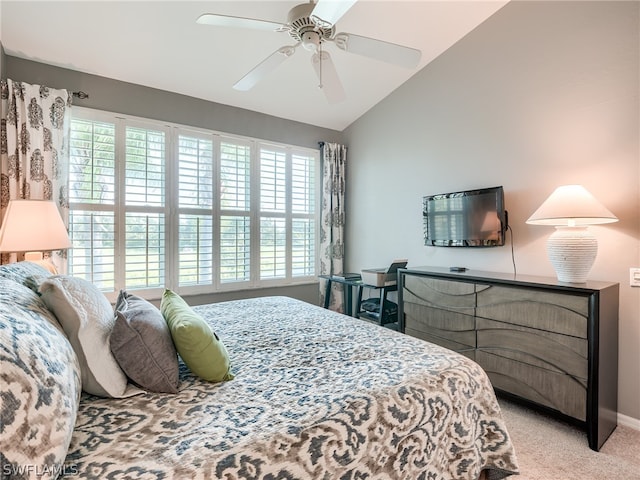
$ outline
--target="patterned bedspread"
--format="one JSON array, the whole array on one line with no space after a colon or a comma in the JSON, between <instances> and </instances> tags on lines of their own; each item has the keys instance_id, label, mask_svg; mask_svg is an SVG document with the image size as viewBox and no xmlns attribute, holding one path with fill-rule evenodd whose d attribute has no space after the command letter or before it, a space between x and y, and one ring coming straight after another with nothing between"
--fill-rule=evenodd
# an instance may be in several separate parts
<instances>
[{"instance_id":1,"label":"patterned bedspread","mask_svg":"<svg viewBox=\"0 0 640 480\"><path fill-rule=\"evenodd\" d=\"M517 471L516 458L489 381L480 367L466 358L439 347L359 320L285 297L268 297L198 306L194 309L208 320L229 351L235 380L215 385L195 378L182 364L180 391L177 395L150 393L120 400L106 399L83 395L65 469L83 478L112 479L301 479L345 480L366 479L477 479L483 470L491 478L502 478Z\"/></svg>"}]
</instances>

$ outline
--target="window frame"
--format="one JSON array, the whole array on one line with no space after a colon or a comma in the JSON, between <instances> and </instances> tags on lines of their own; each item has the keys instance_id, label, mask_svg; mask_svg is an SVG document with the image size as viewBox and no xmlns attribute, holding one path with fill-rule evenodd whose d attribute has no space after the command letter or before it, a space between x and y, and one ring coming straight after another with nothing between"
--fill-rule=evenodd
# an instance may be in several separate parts
<instances>
[{"instance_id":1,"label":"window frame","mask_svg":"<svg viewBox=\"0 0 640 480\"><path fill-rule=\"evenodd\" d=\"M94 122L114 123L115 127L115 177L113 210L115 218L114 273L114 291L104 290L107 297L113 301L120 290L124 289L148 299L160 299L164 289L168 288L182 295L193 295L305 284L316 282L319 270L320 216L320 181L321 163L319 150L269 141L201 128L137 117L83 107L73 107L72 118ZM286 275L281 278L260 279L260 220L264 215L260 210L260 153L262 148L273 149L286 154L286 213L276 215L285 219L286 227ZM127 126L161 131L165 133L164 207L134 206L125 206L125 134ZM165 218L164 258L164 285L160 287L140 288L125 287L125 216L127 211L144 212L161 212ZM205 210L211 211L213 233L212 282L206 284L179 286L179 214L200 213ZM179 206L179 168L180 136L212 141L213 208L185 207ZM220 200L221 182L221 163L220 146L222 142L232 142L250 147L249 188L249 211L222 209ZM223 281L221 277L221 219L224 213L247 214L249 219L250 269L249 279L245 281ZM298 218L312 218L314 231L313 246L313 275L293 276L292 262L294 255L292 236L293 221ZM291 169L295 155L313 159L313 210L307 213L295 212L293 206ZM111 211L110 206L97 203L70 202L70 210Z\"/></svg>"}]
</instances>

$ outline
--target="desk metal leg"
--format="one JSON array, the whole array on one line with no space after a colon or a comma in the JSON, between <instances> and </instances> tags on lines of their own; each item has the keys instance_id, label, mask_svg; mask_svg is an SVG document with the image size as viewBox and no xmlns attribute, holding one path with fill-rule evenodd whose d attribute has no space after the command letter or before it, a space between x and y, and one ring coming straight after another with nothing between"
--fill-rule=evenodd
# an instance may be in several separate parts
<instances>
[{"instance_id":1,"label":"desk metal leg","mask_svg":"<svg viewBox=\"0 0 640 480\"><path fill-rule=\"evenodd\" d=\"M387 294L387 290L384 286L381 290L380 296L379 315L379 324L382 325L384 324L384 304L386 300Z\"/></svg>"},{"instance_id":2,"label":"desk metal leg","mask_svg":"<svg viewBox=\"0 0 640 480\"><path fill-rule=\"evenodd\" d=\"M357 318L359 318L359 314L362 302L363 289L363 285L358 285L357 288L358 290L356 307L356 311L354 315Z\"/></svg>"},{"instance_id":3,"label":"desk metal leg","mask_svg":"<svg viewBox=\"0 0 640 480\"><path fill-rule=\"evenodd\" d=\"M344 312L343 313L350 316L353 316L352 293L352 286L345 283L343 286L344 303L343 301Z\"/></svg>"},{"instance_id":4,"label":"desk metal leg","mask_svg":"<svg viewBox=\"0 0 640 480\"><path fill-rule=\"evenodd\" d=\"M328 310L330 303L330 298L331 292L332 282L330 279L326 279L325 295L324 300L324 308Z\"/></svg>"}]
</instances>

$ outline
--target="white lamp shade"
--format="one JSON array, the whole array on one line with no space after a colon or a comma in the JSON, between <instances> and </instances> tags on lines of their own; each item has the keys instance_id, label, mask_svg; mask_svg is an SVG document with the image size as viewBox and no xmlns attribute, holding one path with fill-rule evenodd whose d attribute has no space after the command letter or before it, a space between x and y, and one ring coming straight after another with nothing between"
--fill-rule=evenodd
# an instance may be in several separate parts
<instances>
[{"instance_id":1,"label":"white lamp shade","mask_svg":"<svg viewBox=\"0 0 640 480\"><path fill-rule=\"evenodd\" d=\"M52 201L40 200L10 200L0 230L0 252L24 252L56 250L70 248L71 244L67 231L56 205Z\"/></svg>"},{"instance_id":2,"label":"white lamp shade","mask_svg":"<svg viewBox=\"0 0 640 480\"><path fill-rule=\"evenodd\" d=\"M583 187L579 185L565 185L557 188L533 214L526 223L530 224L556 226L556 231L548 238L547 249L548 256L556 272L559 281L573 283L584 283L597 255L597 240L588 230L588 225L612 223L618 221L616 217Z\"/></svg>"},{"instance_id":3,"label":"white lamp shade","mask_svg":"<svg viewBox=\"0 0 640 480\"><path fill-rule=\"evenodd\" d=\"M557 188L529 218L525 223L530 224L556 226L581 226L597 224L603 224L617 222L617 218L581 185L565 185Z\"/></svg>"}]
</instances>

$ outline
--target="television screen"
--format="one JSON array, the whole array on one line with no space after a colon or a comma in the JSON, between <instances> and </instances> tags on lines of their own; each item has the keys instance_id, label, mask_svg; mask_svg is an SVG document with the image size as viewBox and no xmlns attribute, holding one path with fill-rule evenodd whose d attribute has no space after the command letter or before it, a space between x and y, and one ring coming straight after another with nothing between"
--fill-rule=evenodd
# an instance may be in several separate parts
<instances>
[{"instance_id":1,"label":"television screen","mask_svg":"<svg viewBox=\"0 0 640 480\"><path fill-rule=\"evenodd\" d=\"M491 247L504 245L507 222L506 212L504 208L504 194L502 186L426 196L423 199L423 212L425 245L434 246L465 247Z\"/></svg>"}]
</instances>

